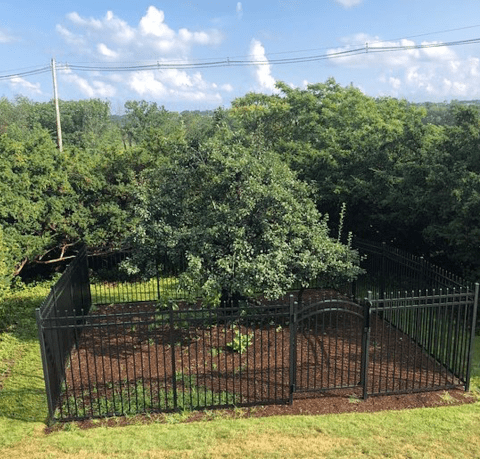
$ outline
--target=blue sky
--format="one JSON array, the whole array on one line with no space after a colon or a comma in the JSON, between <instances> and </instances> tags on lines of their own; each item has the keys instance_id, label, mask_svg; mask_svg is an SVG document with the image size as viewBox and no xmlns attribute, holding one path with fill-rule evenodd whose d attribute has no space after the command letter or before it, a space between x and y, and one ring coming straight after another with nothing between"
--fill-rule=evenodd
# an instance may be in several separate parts
<instances>
[{"instance_id":1,"label":"blue sky","mask_svg":"<svg viewBox=\"0 0 480 459\"><path fill-rule=\"evenodd\" d=\"M52 77L49 68L52 57L56 59L59 96L63 99L98 98L111 101L113 111L121 113L125 101L131 99L154 101L170 110L211 109L220 106L228 107L233 99L251 91L269 93L275 92L274 81L281 80L294 87L301 87L333 77L342 85L353 84L370 96L391 96L414 101L441 101L455 99L480 99L480 44L440 46L436 45L480 38L480 5L479 1L425 0L298 0L237 1L181 0L157 2L151 1L44 1L0 1L0 95L12 99L18 94L40 102L52 99ZM96 66L98 70L80 71L78 65ZM131 71L111 70L112 65L121 69L131 67ZM25 75L29 70L41 70L39 74ZM338 55L359 48L359 53ZM208 68L213 62L221 62L218 67ZM403 46L409 49L388 51ZM368 44L369 53L362 50ZM227 64L242 61L242 65ZM147 71L137 68L147 65Z\"/></svg>"}]
</instances>

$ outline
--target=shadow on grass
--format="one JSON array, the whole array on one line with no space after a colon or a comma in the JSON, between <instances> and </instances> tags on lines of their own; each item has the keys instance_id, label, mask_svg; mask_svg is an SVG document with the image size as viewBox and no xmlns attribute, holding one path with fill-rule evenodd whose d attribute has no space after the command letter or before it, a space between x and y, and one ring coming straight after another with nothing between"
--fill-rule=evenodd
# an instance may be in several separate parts
<instances>
[{"instance_id":1,"label":"shadow on grass","mask_svg":"<svg viewBox=\"0 0 480 459\"><path fill-rule=\"evenodd\" d=\"M35 388L25 388L23 389L3 389L0 393L0 417L28 422L47 422L47 413L45 389Z\"/></svg>"}]
</instances>

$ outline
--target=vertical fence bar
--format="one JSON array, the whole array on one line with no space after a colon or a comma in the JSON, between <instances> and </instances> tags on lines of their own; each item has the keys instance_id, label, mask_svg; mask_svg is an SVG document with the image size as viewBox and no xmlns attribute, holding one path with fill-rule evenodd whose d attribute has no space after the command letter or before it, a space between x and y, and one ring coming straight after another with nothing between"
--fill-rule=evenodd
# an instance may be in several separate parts
<instances>
[{"instance_id":1,"label":"vertical fence bar","mask_svg":"<svg viewBox=\"0 0 480 459\"><path fill-rule=\"evenodd\" d=\"M475 334L476 322L478 306L479 296L479 283L476 283L475 286L474 300L472 314L471 326L469 347L467 364L466 375L465 387L465 391L469 391L470 385L471 372L473 355Z\"/></svg>"}]
</instances>

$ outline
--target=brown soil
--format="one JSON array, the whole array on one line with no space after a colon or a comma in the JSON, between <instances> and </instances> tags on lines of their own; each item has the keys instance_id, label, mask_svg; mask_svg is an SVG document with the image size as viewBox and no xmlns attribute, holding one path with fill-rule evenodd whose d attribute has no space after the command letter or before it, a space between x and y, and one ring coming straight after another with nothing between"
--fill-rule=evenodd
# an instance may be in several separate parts
<instances>
[{"instance_id":1,"label":"brown soil","mask_svg":"<svg viewBox=\"0 0 480 459\"><path fill-rule=\"evenodd\" d=\"M90 322L103 326L84 329L78 349L73 351L68 365L65 395L76 395L80 405L91 407L97 402L91 388L101 397L111 398L113 388L128 387L128 398L139 396L134 381L142 377L147 391L158 397L160 409L168 408L161 399L160 393L170 390L174 374L171 363L173 357L185 369L184 374L175 376L179 393L191 394L186 378L193 375L197 383L207 391L219 393L223 391L238 394L235 404L256 404L247 408L210 411L193 411L187 421L207 419L221 415L229 417L369 412L472 403L476 398L464 392L456 378L423 352L412 340L379 317L372 317L367 389L371 393L399 392L394 395L377 395L362 399L362 390L359 386L361 361L362 324L360 319L351 314L322 315L321 330L318 322L305 321L297 339L296 391L291 405L286 403L289 397L289 370L290 330L277 322L270 326L242 326L236 329L227 323L204 328L193 322L185 324L173 336L167 322L157 323L151 315L145 315L145 307L121 307L117 306L105 306L96 311ZM104 424L110 425L167 420L167 414L152 414L98 421L86 420L78 423L83 428ZM251 338L247 349L241 354L232 350L230 345L235 336L236 330ZM83 416L90 416L87 408ZM436 386L445 388L435 391ZM131 314L126 320L125 313Z\"/></svg>"}]
</instances>

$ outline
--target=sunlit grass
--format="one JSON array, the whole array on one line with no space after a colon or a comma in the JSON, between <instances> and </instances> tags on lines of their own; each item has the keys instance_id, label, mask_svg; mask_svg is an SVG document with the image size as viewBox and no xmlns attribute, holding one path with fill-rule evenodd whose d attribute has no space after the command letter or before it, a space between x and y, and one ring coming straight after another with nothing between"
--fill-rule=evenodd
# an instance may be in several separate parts
<instances>
[{"instance_id":1,"label":"sunlit grass","mask_svg":"<svg viewBox=\"0 0 480 459\"><path fill-rule=\"evenodd\" d=\"M151 279L149 281L127 282L117 282L113 283L103 282L98 282L91 284L90 291L91 289L92 303L97 304L129 303L151 301L168 301L168 299L179 299L185 296L179 286L178 279L174 277L167 277L169 278Z\"/></svg>"},{"instance_id":2,"label":"sunlit grass","mask_svg":"<svg viewBox=\"0 0 480 459\"><path fill-rule=\"evenodd\" d=\"M86 431L74 428L47 435L32 431L25 440L9 448L8 453L13 457L51 457L60 458L87 457L92 458L115 457L132 457L245 458L284 457L307 458L381 458L385 457L410 458L476 458L480 449L480 418L478 405L459 406L363 414L354 413L322 416L297 416L239 419L220 418L205 422L165 424L135 425L120 428L100 427Z\"/></svg>"}]
</instances>

